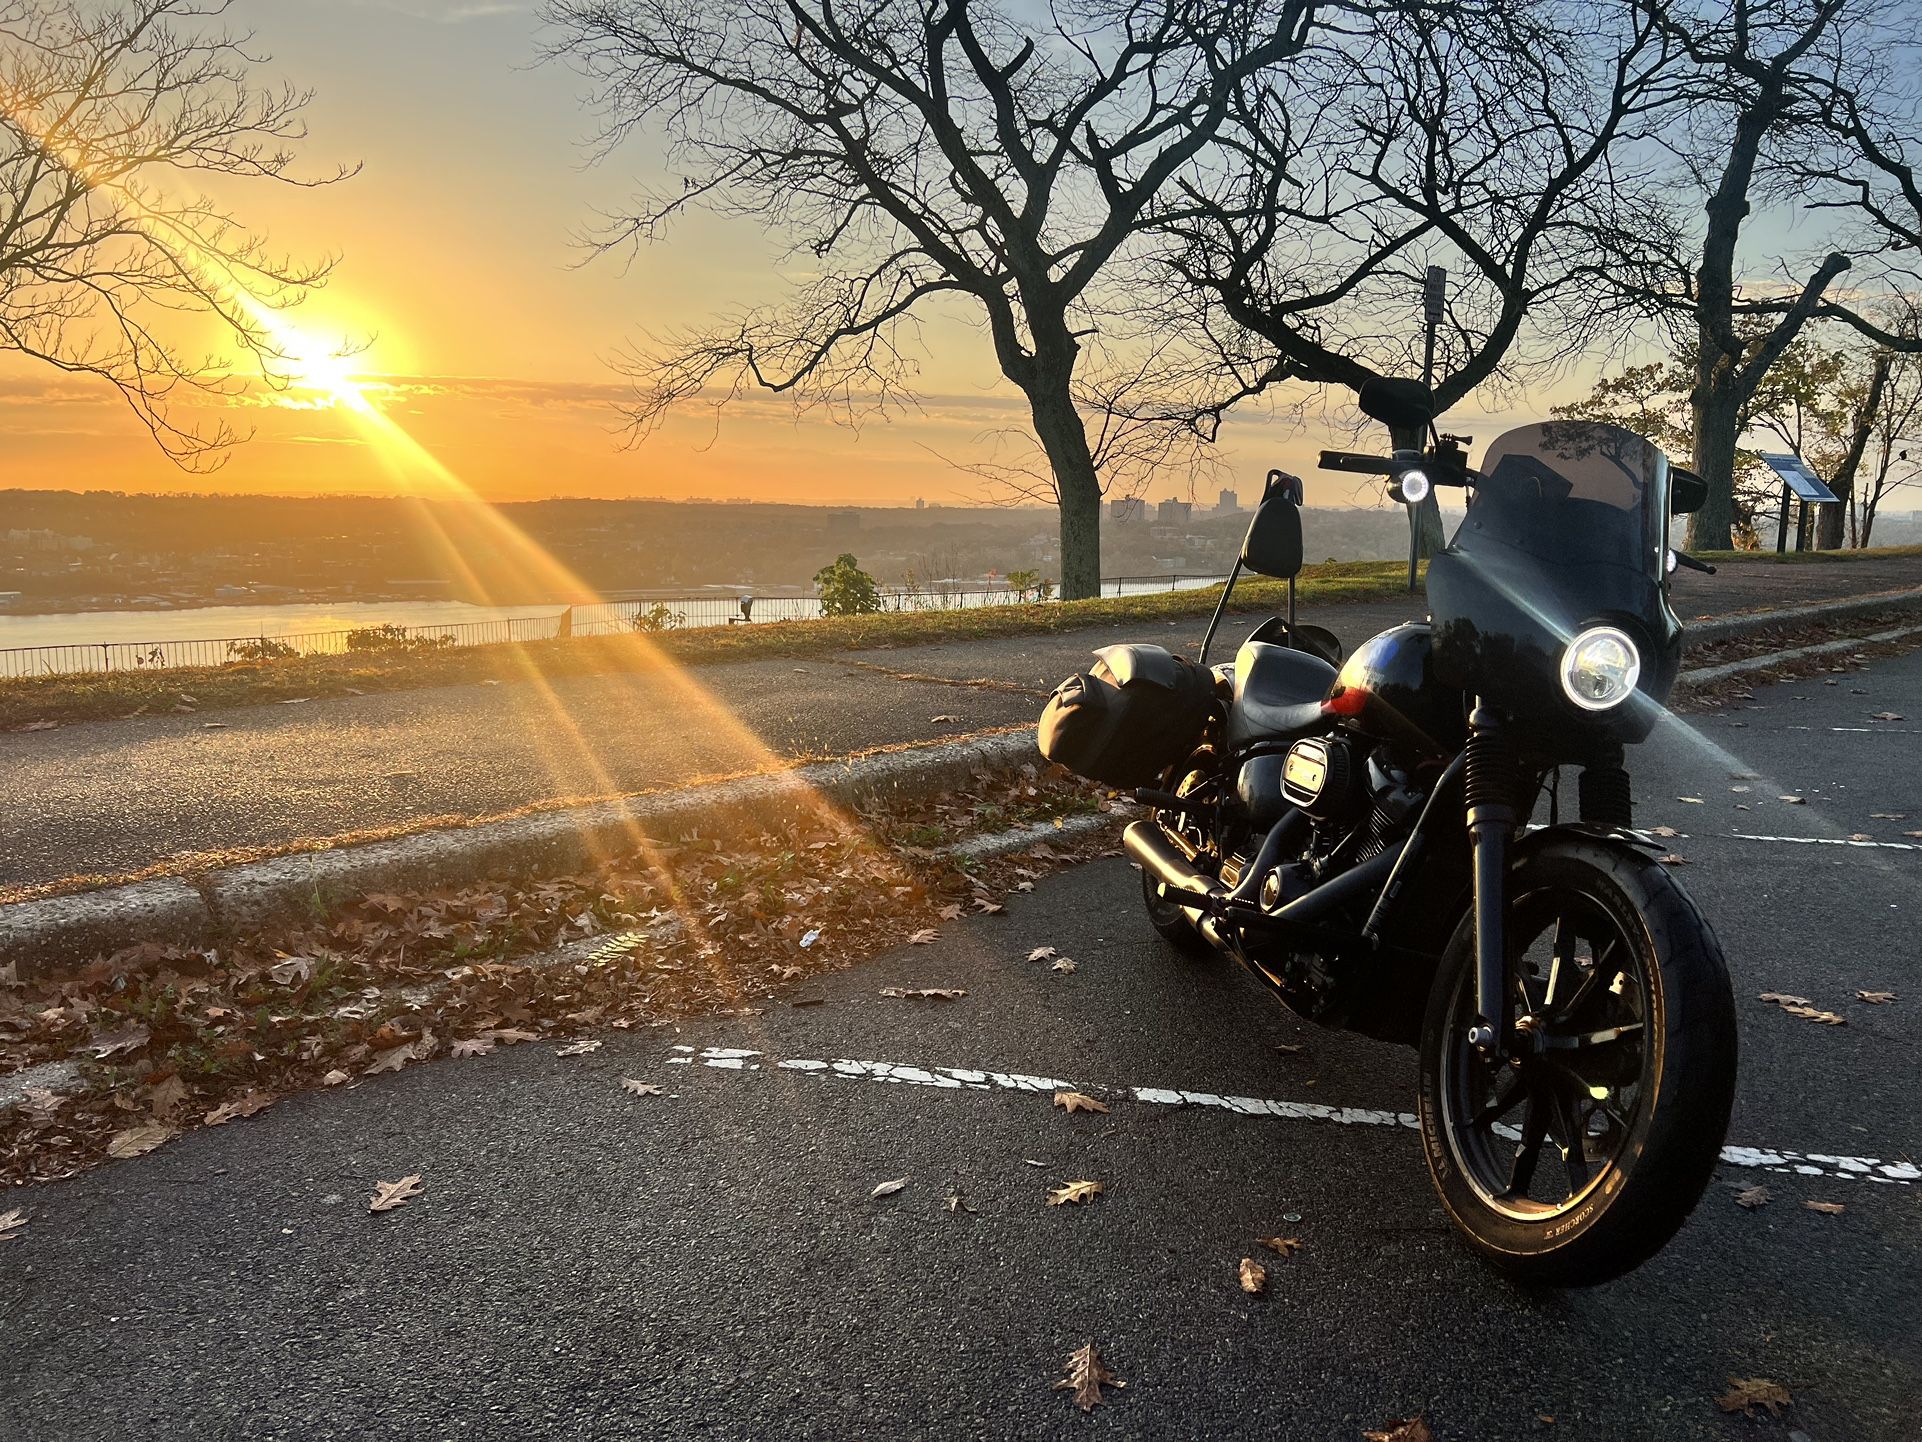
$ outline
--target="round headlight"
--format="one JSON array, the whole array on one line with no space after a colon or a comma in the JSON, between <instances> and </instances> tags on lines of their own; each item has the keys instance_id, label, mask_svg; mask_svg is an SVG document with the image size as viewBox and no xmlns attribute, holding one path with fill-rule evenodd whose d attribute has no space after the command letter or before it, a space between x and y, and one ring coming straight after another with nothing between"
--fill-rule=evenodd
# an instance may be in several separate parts
<instances>
[{"instance_id":1,"label":"round headlight","mask_svg":"<svg viewBox=\"0 0 1922 1442\"><path fill-rule=\"evenodd\" d=\"M1602 711L1616 706L1633 693L1640 670L1640 656L1632 639L1622 630L1609 626L1595 626L1579 634L1564 649L1559 670L1562 688L1572 703L1588 711Z\"/></svg>"},{"instance_id":2,"label":"round headlight","mask_svg":"<svg viewBox=\"0 0 1922 1442\"><path fill-rule=\"evenodd\" d=\"M1413 469L1402 473L1398 478L1397 485L1401 499L1405 504L1418 504L1427 497L1432 489L1431 481L1424 471Z\"/></svg>"}]
</instances>

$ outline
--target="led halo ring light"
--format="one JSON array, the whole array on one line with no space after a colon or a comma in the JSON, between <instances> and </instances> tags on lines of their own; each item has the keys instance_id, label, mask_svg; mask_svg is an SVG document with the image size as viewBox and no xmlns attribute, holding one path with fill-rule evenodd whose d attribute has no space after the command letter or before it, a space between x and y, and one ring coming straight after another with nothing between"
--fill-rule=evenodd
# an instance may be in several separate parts
<instances>
[{"instance_id":1,"label":"led halo ring light","mask_svg":"<svg viewBox=\"0 0 1922 1442\"><path fill-rule=\"evenodd\" d=\"M1400 473L1395 480L1395 488L1401 501L1406 504L1418 504L1428 496L1432 490L1432 484L1426 472L1417 468Z\"/></svg>"},{"instance_id":2,"label":"led halo ring light","mask_svg":"<svg viewBox=\"0 0 1922 1442\"><path fill-rule=\"evenodd\" d=\"M1572 703L1592 713L1612 709L1633 694L1642 667L1639 652L1632 638L1617 626L1597 625L1582 631L1564 647L1558 668L1562 690Z\"/></svg>"}]
</instances>

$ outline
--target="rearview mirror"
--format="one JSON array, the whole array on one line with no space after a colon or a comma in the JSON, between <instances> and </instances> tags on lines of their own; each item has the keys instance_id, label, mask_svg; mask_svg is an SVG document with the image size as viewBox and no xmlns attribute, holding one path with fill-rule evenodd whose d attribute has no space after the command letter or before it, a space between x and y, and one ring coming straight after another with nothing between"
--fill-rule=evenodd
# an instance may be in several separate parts
<instances>
[{"instance_id":1,"label":"rearview mirror","mask_svg":"<svg viewBox=\"0 0 1922 1442\"><path fill-rule=\"evenodd\" d=\"M1708 499L1708 486L1704 479L1692 471L1672 466L1669 470L1670 510L1673 515L1691 514L1701 509Z\"/></svg>"},{"instance_id":2,"label":"rearview mirror","mask_svg":"<svg viewBox=\"0 0 1922 1442\"><path fill-rule=\"evenodd\" d=\"M1258 507L1246 533L1241 552L1242 565L1249 570L1268 577L1284 579L1295 576L1302 566L1302 537L1299 508L1283 488L1274 488Z\"/></svg>"}]
</instances>

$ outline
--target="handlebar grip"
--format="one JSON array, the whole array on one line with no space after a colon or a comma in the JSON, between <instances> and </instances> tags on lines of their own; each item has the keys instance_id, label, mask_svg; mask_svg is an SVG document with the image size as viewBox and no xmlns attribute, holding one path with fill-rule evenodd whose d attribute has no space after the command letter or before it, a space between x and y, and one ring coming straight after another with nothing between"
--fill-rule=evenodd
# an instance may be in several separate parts
<instances>
[{"instance_id":1,"label":"handlebar grip","mask_svg":"<svg viewBox=\"0 0 1922 1442\"><path fill-rule=\"evenodd\" d=\"M1397 463L1389 458L1357 453L1325 449L1320 454L1319 467L1323 469L1379 475L1393 475L1397 469Z\"/></svg>"}]
</instances>

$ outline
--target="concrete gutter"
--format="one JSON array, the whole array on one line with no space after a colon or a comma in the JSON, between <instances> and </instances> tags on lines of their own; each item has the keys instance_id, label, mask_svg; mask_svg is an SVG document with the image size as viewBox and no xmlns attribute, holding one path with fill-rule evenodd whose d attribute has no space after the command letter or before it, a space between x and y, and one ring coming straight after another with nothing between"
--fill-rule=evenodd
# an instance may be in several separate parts
<instances>
[{"instance_id":1,"label":"concrete gutter","mask_svg":"<svg viewBox=\"0 0 1922 1442\"><path fill-rule=\"evenodd\" d=\"M466 884L494 877L554 875L583 870L610 856L631 852L643 840L670 840L738 825L775 823L822 799L843 809L878 801L913 800L962 787L978 771L1002 771L1039 759L1032 732L1026 730L805 765L795 769L342 848L237 865L202 875L193 884L168 878L0 907L0 974L31 980L63 973L112 951L144 942L199 948L268 927L316 918L369 893Z\"/></svg>"},{"instance_id":2,"label":"concrete gutter","mask_svg":"<svg viewBox=\"0 0 1922 1442\"><path fill-rule=\"evenodd\" d=\"M878 800L914 800L960 786L979 770L1000 771L1039 759L1031 731L1023 730L806 765L785 771L347 847L238 865L186 880L149 880L91 892L0 906L0 977L44 978L72 970L116 950L147 941L201 949L249 932L321 916L368 893L465 884L498 877L565 874L634 849L639 841L674 839L735 824L775 822L816 798L847 808ZM1768 630L1892 611L1922 611L1922 588L1838 602L1716 619L1689 627L1690 642L1723 641ZM1683 673L1679 685L1701 684L1823 650L1845 650L1871 638L1855 638Z\"/></svg>"}]
</instances>

